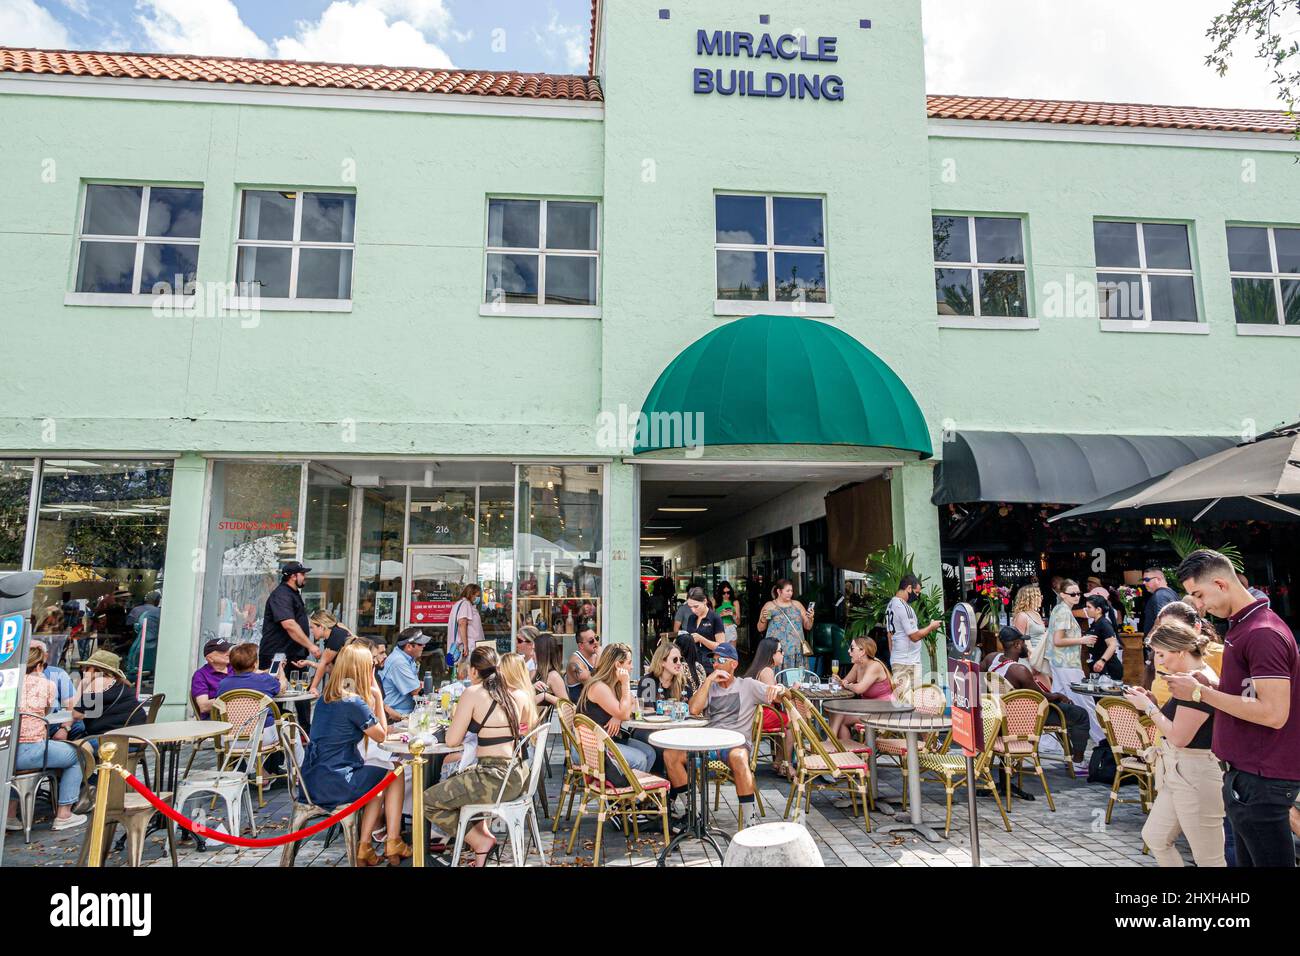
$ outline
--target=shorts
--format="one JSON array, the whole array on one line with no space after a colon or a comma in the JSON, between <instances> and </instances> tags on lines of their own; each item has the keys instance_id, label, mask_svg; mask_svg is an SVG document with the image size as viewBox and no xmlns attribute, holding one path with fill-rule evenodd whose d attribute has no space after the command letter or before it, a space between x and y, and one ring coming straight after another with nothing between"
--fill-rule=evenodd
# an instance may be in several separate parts
<instances>
[{"instance_id":1,"label":"shorts","mask_svg":"<svg viewBox=\"0 0 1300 956\"><path fill-rule=\"evenodd\" d=\"M770 707L763 707L762 729L763 733L781 733L789 724L789 716L784 711L780 711Z\"/></svg>"}]
</instances>

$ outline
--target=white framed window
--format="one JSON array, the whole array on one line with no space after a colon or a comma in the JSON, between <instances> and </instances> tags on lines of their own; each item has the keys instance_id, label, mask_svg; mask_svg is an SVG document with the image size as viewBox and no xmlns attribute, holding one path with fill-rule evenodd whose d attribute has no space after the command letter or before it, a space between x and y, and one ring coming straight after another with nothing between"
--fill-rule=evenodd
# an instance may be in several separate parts
<instances>
[{"instance_id":1,"label":"white framed window","mask_svg":"<svg viewBox=\"0 0 1300 956\"><path fill-rule=\"evenodd\" d=\"M1035 328L1038 324L1029 321L1028 288L1023 219L1016 216L995 216L936 214L932 215L932 228L937 314L956 328L963 325L1016 328Z\"/></svg>"},{"instance_id":2,"label":"white framed window","mask_svg":"<svg viewBox=\"0 0 1300 956\"><path fill-rule=\"evenodd\" d=\"M1236 323L1240 334L1281 334L1300 335L1300 227L1245 226L1229 225L1227 229L1229 264Z\"/></svg>"},{"instance_id":3,"label":"white framed window","mask_svg":"<svg viewBox=\"0 0 1300 956\"><path fill-rule=\"evenodd\" d=\"M1209 332L1199 319L1189 232L1187 224L1107 220L1095 220L1094 225L1098 314L1104 331L1140 331Z\"/></svg>"},{"instance_id":4,"label":"white framed window","mask_svg":"<svg viewBox=\"0 0 1300 956\"><path fill-rule=\"evenodd\" d=\"M481 315L543 315L557 317L599 317L599 203L589 200L489 197L487 203L484 294Z\"/></svg>"},{"instance_id":5,"label":"white framed window","mask_svg":"<svg viewBox=\"0 0 1300 956\"><path fill-rule=\"evenodd\" d=\"M315 310L336 310L350 308L355 250L355 193L246 189L241 192L235 278L241 300L257 301L263 308L301 308Z\"/></svg>"},{"instance_id":6,"label":"white framed window","mask_svg":"<svg viewBox=\"0 0 1300 956\"><path fill-rule=\"evenodd\" d=\"M772 311L832 315L828 293L825 203L822 197L775 194L717 193L715 197L715 313L728 315Z\"/></svg>"},{"instance_id":7,"label":"white framed window","mask_svg":"<svg viewBox=\"0 0 1300 956\"><path fill-rule=\"evenodd\" d=\"M69 303L116 304L161 295L184 295L196 282L203 199L203 190L196 187L87 183L79 231L73 292L68 298Z\"/></svg>"}]
</instances>

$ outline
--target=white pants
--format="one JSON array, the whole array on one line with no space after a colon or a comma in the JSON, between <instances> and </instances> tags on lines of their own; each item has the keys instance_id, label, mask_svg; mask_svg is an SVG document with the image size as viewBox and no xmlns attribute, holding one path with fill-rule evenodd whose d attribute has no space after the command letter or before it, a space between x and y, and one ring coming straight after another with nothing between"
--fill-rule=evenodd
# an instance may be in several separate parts
<instances>
[{"instance_id":1,"label":"white pants","mask_svg":"<svg viewBox=\"0 0 1300 956\"><path fill-rule=\"evenodd\" d=\"M1183 867L1185 862L1174 844L1180 834L1186 837L1197 867L1226 867L1224 829L1223 774L1217 759L1211 751L1173 747L1163 740L1156 759L1156 778L1157 796L1142 831L1143 838L1161 867Z\"/></svg>"}]
</instances>

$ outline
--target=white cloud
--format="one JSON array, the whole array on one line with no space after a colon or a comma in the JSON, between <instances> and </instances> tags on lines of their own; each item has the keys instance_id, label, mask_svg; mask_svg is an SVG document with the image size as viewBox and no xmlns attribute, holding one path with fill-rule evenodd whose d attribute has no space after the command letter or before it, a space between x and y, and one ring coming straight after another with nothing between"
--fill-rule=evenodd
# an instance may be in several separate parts
<instances>
[{"instance_id":1,"label":"white cloud","mask_svg":"<svg viewBox=\"0 0 1300 956\"><path fill-rule=\"evenodd\" d=\"M269 46L244 24L232 0L137 0L137 22L143 31L150 51L249 57L266 57L269 53Z\"/></svg>"},{"instance_id":2,"label":"white cloud","mask_svg":"<svg viewBox=\"0 0 1300 956\"><path fill-rule=\"evenodd\" d=\"M542 31L533 30L535 40L542 51L551 60L563 60L566 70L585 73L588 65L588 51L590 24L586 22L571 24L561 23L558 12L552 6L549 11L549 19Z\"/></svg>"},{"instance_id":3,"label":"white cloud","mask_svg":"<svg viewBox=\"0 0 1300 956\"><path fill-rule=\"evenodd\" d=\"M296 37L280 37L274 42L278 57L290 59L450 68L454 63L443 49L427 39L422 31L406 20L389 20L381 6L432 7L440 4L421 4L408 0L335 0L316 22L298 21ZM420 13L421 22L432 24L432 9L408 12Z\"/></svg>"},{"instance_id":4,"label":"white cloud","mask_svg":"<svg viewBox=\"0 0 1300 956\"><path fill-rule=\"evenodd\" d=\"M1092 0L1085 4L1045 3L1040 0L923 0L927 89L932 93L1009 96L1229 107L1280 108L1269 82L1269 73L1247 45L1241 46L1227 75L1221 78L1203 61L1213 46L1205 34L1214 16L1227 10L1226 0Z\"/></svg>"},{"instance_id":5,"label":"white cloud","mask_svg":"<svg viewBox=\"0 0 1300 956\"><path fill-rule=\"evenodd\" d=\"M46 10L31 0L0 0L0 39L5 45L17 47L38 47L63 49L70 46L67 29Z\"/></svg>"},{"instance_id":6,"label":"white cloud","mask_svg":"<svg viewBox=\"0 0 1300 956\"><path fill-rule=\"evenodd\" d=\"M63 6L67 8L72 12L83 18L92 19L87 0L60 0Z\"/></svg>"}]
</instances>

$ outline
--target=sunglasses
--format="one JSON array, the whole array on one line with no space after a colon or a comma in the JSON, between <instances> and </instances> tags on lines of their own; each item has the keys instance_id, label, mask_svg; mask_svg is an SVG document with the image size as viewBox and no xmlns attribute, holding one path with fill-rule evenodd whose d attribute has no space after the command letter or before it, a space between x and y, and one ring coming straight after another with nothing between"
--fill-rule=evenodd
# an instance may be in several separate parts
<instances>
[{"instance_id":1,"label":"sunglasses","mask_svg":"<svg viewBox=\"0 0 1300 956\"><path fill-rule=\"evenodd\" d=\"M520 637L516 639L516 644L532 644L535 642L530 639Z\"/></svg>"},{"instance_id":2,"label":"sunglasses","mask_svg":"<svg viewBox=\"0 0 1300 956\"><path fill-rule=\"evenodd\" d=\"M1066 596L1079 597L1081 592L1077 591L1070 592L1065 592Z\"/></svg>"},{"instance_id":3,"label":"sunglasses","mask_svg":"<svg viewBox=\"0 0 1300 956\"><path fill-rule=\"evenodd\" d=\"M1153 577L1149 577L1145 576L1141 579L1144 583L1149 582L1155 580L1155 578Z\"/></svg>"}]
</instances>

